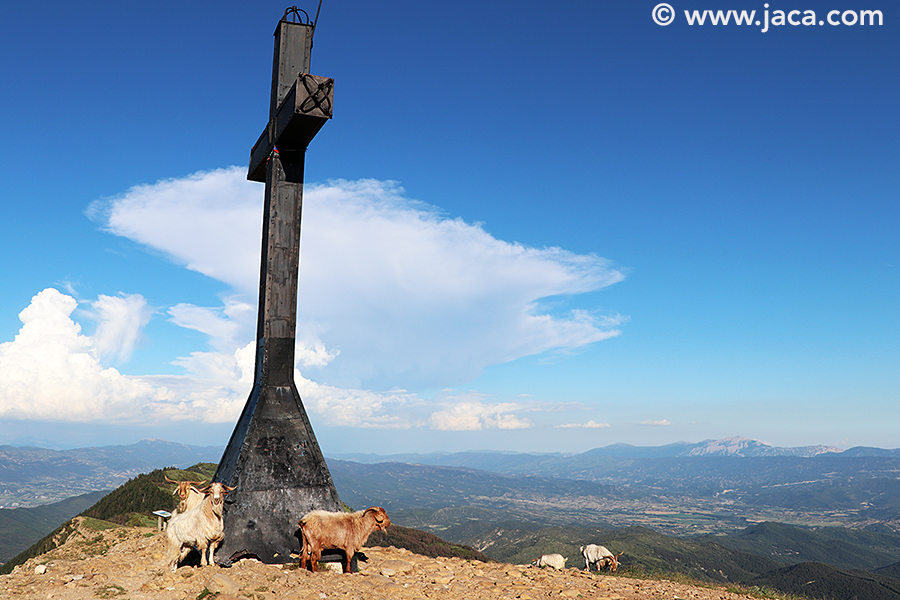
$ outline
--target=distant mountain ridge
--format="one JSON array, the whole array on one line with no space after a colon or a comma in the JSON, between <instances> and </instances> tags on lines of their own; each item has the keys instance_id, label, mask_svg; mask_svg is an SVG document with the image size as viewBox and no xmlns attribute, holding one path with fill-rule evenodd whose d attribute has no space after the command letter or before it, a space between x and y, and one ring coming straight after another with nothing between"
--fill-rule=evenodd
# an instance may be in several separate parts
<instances>
[{"instance_id":1,"label":"distant mountain ridge","mask_svg":"<svg viewBox=\"0 0 900 600\"><path fill-rule=\"evenodd\" d=\"M628 458L677 458L706 456L739 457L811 457L827 454L857 457L867 456L878 457L900 457L900 449L885 449L869 447L856 447L845 450L836 447L820 445L795 447L778 447L744 437L735 436L714 440L706 440L695 443L682 441L660 446L636 446L624 443L618 443L589 450L583 453L527 453L484 451L467 451L455 453L442 452L421 454L412 453L385 455L354 453L330 454L336 458L370 464L376 462L395 462L437 464L455 464L465 466L451 461L451 457L459 458L470 454L502 456L508 462L519 462L524 457L570 457L574 456Z\"/></svg>"},{"instance_id":2,"label":"distant mountain ridge","mask_svg":"<svg viewBox=\"0 0 900 600\"><path fill-rule=\"evenodd\" d=\"M689 451L689 456L737 456L748 457L771 456L788 456L811 457L826 453L842 453L840 448L819 445L788 448L774 447L762 442L741 437L732 437L719 440L708 440L697 445Z\"/></svg>"},{"instance_id":3,"label":"distant mountain ridge","mask_svg":"<svg viewBox=\"0 0 900 600\"><path fill-rule=\"evenodd\" d=\"M33 447L0 446L0 507L33 507L96 490L113 489L135 475L163 467L184 467L201 462L218 462L224 448L194 446L159 440L144 439L135 444L61 450L55 450Z\"/></svg>"}]
</instances>

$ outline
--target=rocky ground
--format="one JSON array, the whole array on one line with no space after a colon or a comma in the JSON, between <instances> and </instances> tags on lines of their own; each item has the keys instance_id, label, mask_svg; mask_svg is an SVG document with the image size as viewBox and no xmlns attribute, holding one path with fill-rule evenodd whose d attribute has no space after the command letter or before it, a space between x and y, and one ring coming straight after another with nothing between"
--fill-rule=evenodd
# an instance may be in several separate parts
<instances>
[{"instance_id":1,"label":"rocky ground","mask_svg":"<svg viewBox=\"0 0 900 600\"><path fill-rule=\"evenodd\" d=\"M364 548L367 561L359 561L360 573L347 574L325 571L312 573L287 565L267 565L254 560L240 560L230 568L185 566L172 573L165 565L165 534L151 529L122 527L98 531L82 526L62 546L17 567L12 574L0 576L0 598L54 600L99 599L142 600L313 600L342 599L365 600L396 600L432 598L452 600L540 600L556 598L578 598L604 600L652 599L657 600L732 600L748 597L718 588L695 587L663 580L644 580L586 572L573 567L561 571L531 566L425 557L397 548Z\"/></svg>"}]
</instances>

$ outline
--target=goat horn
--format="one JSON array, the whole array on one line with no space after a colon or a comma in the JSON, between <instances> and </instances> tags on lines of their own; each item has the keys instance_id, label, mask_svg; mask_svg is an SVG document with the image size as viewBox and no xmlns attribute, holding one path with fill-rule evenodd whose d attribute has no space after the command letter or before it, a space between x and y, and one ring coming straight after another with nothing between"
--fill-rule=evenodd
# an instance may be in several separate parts
<instances>
[{"instance_id":1,"label":"goat horn","mask_svg":"<svg viewBox=\"0 0 900 600\"><path fill-rule=\"evenodd\" d=\"M171 480L168 476L164 474L165 480L171 483L178 483L177 481Z\"/></svg>"}]
</instances>

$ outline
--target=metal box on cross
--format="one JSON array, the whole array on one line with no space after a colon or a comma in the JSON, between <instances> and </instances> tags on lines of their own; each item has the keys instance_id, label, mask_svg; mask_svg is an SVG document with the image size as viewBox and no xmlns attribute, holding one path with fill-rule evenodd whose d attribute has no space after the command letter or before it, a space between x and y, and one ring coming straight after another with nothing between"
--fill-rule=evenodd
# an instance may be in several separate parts
<instances>
[{"instance_id":1,"label":"metal box on cross","mask_svg":"<svg viewBox=\"0 0 900 600\"><path fill-rule=\"evenodd\" d=\"M276 27L271 100L268 124L252 150L247 179L266 182L265 192L255 375L253 388L220 462L213 480L236 488L227 497L224 515L224 539L216 554L216 563L227 564L242 557L254 557L266 563L291 562L291 554L298 554L302 544L297 527L299 518L311 509L340 510L340 500L294 382L294 358L304 157L307 145L332 115L333 79L308 75L315 24L302 9L289 8Z\"/></svg>"}]
</instances>

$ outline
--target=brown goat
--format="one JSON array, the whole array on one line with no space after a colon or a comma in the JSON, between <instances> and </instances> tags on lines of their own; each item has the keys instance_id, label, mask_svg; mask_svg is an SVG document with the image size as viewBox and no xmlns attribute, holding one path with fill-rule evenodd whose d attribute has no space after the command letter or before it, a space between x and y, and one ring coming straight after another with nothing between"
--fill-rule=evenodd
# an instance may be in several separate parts
<instances>
[{"instance_id":1,"label":"brown goat","mask_svg":"<svg viewBox=\"0 0 900 600\"><path fill-rule=\"evenodd\" d=\"M200 486L204 484L206 480L197 482L195 481L178 481L172 480L164 475L166 481L176 484L177 488L173 491L173 495L177 495L180 500L178 510L181 514L199 504L203 499L204 495L197 489L193 486Z\"/></svg>"},{"instance_id":2,"label":"brown goat","mask_svg":"<svg viewBox=\"0 0 900 600\"><path fill-rule=\"evenodd\" d=\"M338 549L346 553L342 572L350 574L352 557L365 543L371 533L376 530L385 531L390 524L390 520L382 507L371 507L365 510L348 513L332 512L320 510L312 511L301 518L298 524L302 532L303 546L300 563L301 568L307 568L307 562L311 571L317 572L317 564L321 557L323 549Z\"/></svg>"}]
</instances>

